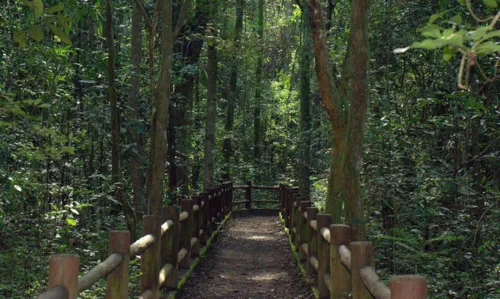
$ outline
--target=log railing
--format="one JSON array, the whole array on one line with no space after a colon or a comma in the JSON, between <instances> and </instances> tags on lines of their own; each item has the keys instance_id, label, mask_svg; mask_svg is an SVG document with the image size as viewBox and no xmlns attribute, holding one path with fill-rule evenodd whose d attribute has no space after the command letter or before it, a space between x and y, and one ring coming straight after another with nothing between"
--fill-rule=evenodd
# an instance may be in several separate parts
<instances>
[{"instance_id":1,"label":"log railing","mask_svg":"<svg viewBox=\"0 0 500 299\"><path fill-rule=\"evenodd\" d=\"M312 202L299 196L298 188L281 185L279 194L280 210L291 238L299 255L300 262L305 262L307 273L311 275L317 272L319 298L344 298L351 294L352 298L403 299L409 298L414 299L422 299L427 297L427 281L423 276L412 275L392 276L389 287L382 283L373 266L374 249L372 243L363 241L351 242L351 230L349 226L340 224L332 224L330 215L319 212L318 208L312 207Z\"/></svg>"},{"instance_id":2,"label":"log railing","mask_svg":"<svg viewBox=\"0 0 500 299\"><path fill-rule=\"evenodd\" d=\"M130 233L126 231L113 231L109 233L108 257L102 262L83 275L79 278L79 257L75 255L52 255L49 260L49 271L48 290L37 297L39 299L76 299L78 294L89 289L101 279L107 277L107 285L105 298L114 299L129 298L129 260L140 254L141 271L140 292L140 298L158 298L160 287L176 288L179 278L178 269L189 269L191 265L191 257L200 255L200 248L217 228L217 223L221 222L229 213L232 209L232 183L228 182L195 196L191 199L181 199L180 207L170 206L163 207L161 211L157 211L157 215L148 215L143 217L143 236L130 245Z\"/></svg>"},{"instance_id":3,"label":"log railing","mask_svg":"<svg viewBox=\"0 0 500 299\"><path fill-rule=\"evenodd\" d=\"M280 186L264 186L252 185L252 181L249 181L244 185L233 186L233 190L245 190L245 200L239 201L234 201L232 205L239 205L244 204L246 209L251 211L253 207L252 204L255 203L257 204L262 203L279 205L279 200L253 200L252 195L252 190L257 190L276 191L280 191Z\"/></svg>"}]
</instances>

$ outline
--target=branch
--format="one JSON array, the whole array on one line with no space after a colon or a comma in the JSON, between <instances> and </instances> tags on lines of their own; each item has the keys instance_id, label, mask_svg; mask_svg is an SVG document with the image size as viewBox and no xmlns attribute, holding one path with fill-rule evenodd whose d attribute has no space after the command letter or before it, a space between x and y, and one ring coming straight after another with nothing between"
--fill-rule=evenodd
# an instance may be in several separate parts
<instances>
[{"instance_id":1,"label":"branch","mask_svg":"<svg viewBox=\"0 0 500 299\"><path fill-rule=\"evenodd\" d=\"M482 23L488 22L490 20L494 18L492 17L490 17L486 19L481 19L473 12L470 1L472 0L466 0L466 5L468 10L471 15L477 22Z\"/></svg>"},{"instance_id":2,"label":"branch","mask_svg":"<svg viewBox=\"0 0 500 299\"><path fill-rule=\"evenodd\" d=\"M175 41L178 37L187 17L189 10L190 12L191 4L190 6L191 1L189 0L184 0L182 5L182 9L179 15L179 17L177 21L177 23L173 32L173 40Z\"/></svg>"},{"instance_id":3,"label":"branch","mask_svg":"<svg viewBox=\"0 0 500 299\"><path fill-rule=\"evenodd\" d=\"M152 29L152 25L151 20L144 7L140 0L135 0L136 5L140 11L146 21L146 22L148 26L150 31Z\"/></svg>"}]
</instances>

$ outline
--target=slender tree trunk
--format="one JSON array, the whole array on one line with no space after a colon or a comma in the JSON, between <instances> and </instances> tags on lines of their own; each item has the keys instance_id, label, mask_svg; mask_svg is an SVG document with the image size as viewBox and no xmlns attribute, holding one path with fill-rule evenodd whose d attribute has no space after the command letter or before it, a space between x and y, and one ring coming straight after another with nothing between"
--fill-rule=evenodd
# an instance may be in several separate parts
<instances>
[{"instance_id":1,"label":"slender tree trunk","mask_svg":"<svg viewBox=\"0 0 500 299\"><path fill-rule=\"evenodd\" d=\"M369 0L353 0L351 3L351 30L350 39L352 60L356 62L353 66L352 73L352 83L350 93L350 98L349 121L347 131L347 144L344 150L345 157L344 172L344 185L346 197L346 221L351 225L352 233L352 240L365 240L365 234L364 221L365 223L364 211L361 193L360 178L360 170L362 162L363 146L367 108L368 92L368 75L369 55L367 25Z\"/></svg>"},{"instance_id":2,"label":"slender tree trunk","mask_svg":"<svg viewBox=\"0 0 500 299\"><path fill-rule=\"evenodd\" d=\"M333 223L340 223L341 219L343 202L344 198L342 194L343 190L342 186L343 174L343 159L342 154L345 142L344 138L347 118L345 103L347 100L347 96L343 88L337 88L333 74L332 69L329 64L328 53L325 40L326 36L322 10L320 0L309 0L308 2L310 15L311 29L313 41L315 58L315 66L318 83L323 105L328 115L332 128L332 140L333 142L332 155L325 210L332 216Z\"/></svg>"},{"instance_id":3,"label":"slender tree trunk","mask_svg":"<svg viewBox=\"0 0 500 299\"><path fill-rule=\"evenodd\" d=\"M121 204L127 222L127 226L135 240L136 222L135 215L133 210L123 195L123 188L121 179L120 156L120 128L118 103L118 99L116 89L114 64L115 58L115 49L113 31L113 12L111 2L111 0L106 0L106 28L108 52L108 97L110 102L111 110L112 134L112 181L116 200Z\"/></svg>"},{"instance_id":4,"label":"slender tree trunk","mask_svg":"<svg viewBox=\"0 0 500 299\"><path fill-rule=\"evenodd\" d=\"M260 47L257 60L256 73L255 90L254 123L253 133L254 137L254 163L257 174L257 182L259 182L260 173L261 145L262 140L261 135L261 109L263 77L263 45L264 23L264 10L265 0L259 0L258 5L258 29L259 43Z\"/></svg>"},{"instance_id":5,"label":"slender tree trunk","mask_svg":"<svg viewBox=\"0 0 500 299\"><path fill-rule=\"evenodd\" d=\"M214 184L214 156L215 134L216 115L217 89L217 52L216 45L215 40L209 41L207 57L208 55L207 70L208 75L207 90L207 108L205 132L204 155L204 188L205 190ZM211 18L213 23L212 36L216 37L215 19L217 8L217 1L213 1L211 5Z\"/></svg>"},{"instance_id":6,"label":"slender tree trunk","mask_svg":"<svg viewBox=\"0 0 500 299\"><path fill-rule=\"evenodd\" d=\"M160 14L162 18L160 32L161 32L160 43L160 73L157 88L153 89L154 97L152 108L152 125L151 130L150 153L149 152L150 161L149 176L147 181L148 199L148 214L159 215L163 202L163 187L165 175L166 149L167 143L166 133L168 123L169 101L171 90L171 76L173 45L172 22L172 1L166 1L161 5Z\"/></svg>"},{"instance_id":7,"label":"slender tree trunk","mask_svg":"<svg viewBox=\"0 0 500 299\"><path fill-rule=\"evenodd\" d=\"M130 142L135 145L130 149L130 171L134 202L134 209L139 220L144 213L144 194L145 182L143 174L143 166L141 158L143 155L143 143L141 133L138 131L140 102L140 64L142 57L142 27L143 25L141 13L136 5L132 3L132 27L131 50L131 57L132 69L130 93L128 99L128 104L130 108L128 113L129 121L129 133L131 138Z\"/></svg>"},{"instance_id":8,"label":"slender tree trunk","mask_svg":"<svg viewBox=\"0 0 500 299\"><path fill-rule=\"evenodd\" d=\"M235 31L233 53L231 64L229 91L227 101L227 107L225 127L226 135L223 146L224 162L224 171L223 180L227 181L231 180L231 160L233 153L232 145L234 121L235 104L237 97L238 64L239 62L238 55L240 48L240 42L243 25L243 8L245 4L245 0L237 0L236 7L236 14Z\"/></svg>"},{"instance_id":9,"label":"slender tree trunk","mask_svg":"<svg viewBox=\"0 0 500 299\"><path fill-rule=\"evenodd\" d=\"M311 76L312 46L311 32L308 7L307 5L303 5L302 18L302 44L300 62L300 145L299 143L300 153L298 161L299 169L299 184L301 196L308 198L310 193L310 165L311 161L310 157L311 135L310 131L311 127L310 96L311 92L310 83Z\"/></svg>"}]
</instances>

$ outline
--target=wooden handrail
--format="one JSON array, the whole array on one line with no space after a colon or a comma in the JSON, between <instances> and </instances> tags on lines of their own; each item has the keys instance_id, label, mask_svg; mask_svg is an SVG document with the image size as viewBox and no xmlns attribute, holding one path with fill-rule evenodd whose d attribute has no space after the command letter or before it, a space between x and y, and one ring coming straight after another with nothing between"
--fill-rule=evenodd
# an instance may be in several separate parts
<instances>
[{"instance_id":1,"label":"wooden handrail","mask_svg":"<svg viewBox=\"0 0 500 299\"><path fill-rule=\"evenodd\" d=\"M314 231L317 231L317 221L315 220L311 220L310 223L311 229L312 227Z\"/></svg>"},{"instance_id":2,"label":"wooden handrail","mask_svg":"<svg viewBox=\"0 0 500 299\"><path fill-rule=\"evenodd\" d=\"M164 285L166 281L168 276L171 272L173 268L173 265L168 263L164 265L160 271L159 276L159 283L160 287Z\"/></svg>"},{"instance_id":3,"label":"wooden handrail","mask_svg":"<svg viewBox=\"0 0 500 299\"><path fill-rule=\"evenodd\" d=\"M391 299L391 293L390 288L383 284L373 268L369 266L365 266L360 269L360 276L363 282L373 296L378 299Z\"/></svg>"},{"instance_id":4,"label":"wooden handrail","mask_svg":"<svg viewBox=\"0 0 500 299\"><path fill-rule=\"evenodd\" d=\"M188 219L189 215L190 214L186 211L184 211L180 214L179 219L179 221L182 222Z\"/></svg>"},{"instance_id":5,"label":"wooden handrail","mask_svg":"<svg viewBox=\"0 0 500 299\"><path fill-rule=\"evenodd\" d=\"M291 239L294 243L299 255L300 261L305 260L308 274L318 273L318 294L320 298L339 298L350 292L356 298L399 299L408 298L409 294L415 299L422 299L427 297L427 280L420 276L394 276L391 280L390 287L384 284L380 279L372 265L373 261L373 244L369 242L350 242L351 230L349 226L337 224L330 225L331 221L330 215L320 212L317 208L311 207L311 203L307 198L303 199L299 197L297 188L292 188L285 185L280 185L280 192L279 196L280 210Z\"/></svg>"},{"instance_id":6,"label":"wooden handrail","mask_svg":"<svg viewBox=\"0 0 500 299\"><path fill-rule=\"evenodd\" d=\"M149 290L147 290L138 298L141 299L153 299L155 297L154 292L148 289Z\"/></svg>"},{"instance_id":7,"label":"wooden handrail","mask_svg":"<svg viewBox=\"0 0 500 299\"><path fill-rule=\"evenodd\" d=\"M54 287L53 287L36 297L36 299L64 299L68 298L69 294L68 290L63 286L62 285L58 285Z\"/></svg>"},{"instance_id":8,"label":"wooden handrail","mask_svg":"<svg viewBox=\"0 0 500 299\"><path fill-rule=\"evenodd\" d=\"M105 260L94 267L84 275L78 278L78 294L86 290L91 288L96 282L105 277L110 273L117 267L118 267L123 260L123 255L118 253L112 254Z\"/></svg>"},{"instance_id":9,"label":"wooden handrail","mask_svg":"<svg viewBox=\"0 0 500 299\"><path fill-rule=\"evenodd\" d=\"M187 253L187 249L183 248L179 251L178 256L178 262L180 262L186 257Z\"/></svg>"},{"instance_id":10,"label":"wooden handrail","mask_svg":"<svg viewBox=\"0 0 500 299\"><path fill-rule=\"evenodd\" d=\"M351 271L351 253L349 249L344 245L340 245L338 249L340 255L340 259L343 265L350 271Z\"/></svg>"},{"instance_id":11,"label":"wooden handrail","mask_svg":"<svg viewBox=\"0 0 500 299\"><path fill-rule=\"evenodd\" d=\"M156 237L151 234L147 234L139 239L137 241L130 245L130 255L133 256L139 255L141 254L147 249L156 241Z\"/></svg>"},{"instance_id":12,"label":"wooden handrail","mask_svg":"<svg viewBox=\"0 0 500 299\"><path fill-rule=\"evenodd\" d=\"M327 228L325 227L321 229L320 232L324 240L328 242L330 245L330 232L329 228Z\"/></svg>"},{"instance_id":13,"label":"wooden handrail","mask_svg":"<svg viewBox=\"0 0 500 299\"><path fill-rule=\"evenodd\" d=\"M161 235L163 236L169 229L173 227L174 223L173 220L169 220L171 219L168 220L162 224L161 229Z\"/></svg>"}]
</instances>

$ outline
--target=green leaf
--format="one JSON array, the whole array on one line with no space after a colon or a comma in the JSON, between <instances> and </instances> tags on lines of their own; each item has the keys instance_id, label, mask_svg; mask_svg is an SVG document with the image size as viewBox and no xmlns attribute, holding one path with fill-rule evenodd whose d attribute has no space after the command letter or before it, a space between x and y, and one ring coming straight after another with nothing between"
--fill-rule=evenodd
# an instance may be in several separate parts
<instances>
[{"instance_id":1,"label":"green leaf","mask_svg":"<svg viewBox=\"0 0 500 299\"><path fill-rule=\"evenodd\" d=\"M64 3L60 3L58 4L47 9L46 9L45 13L48 14L53 14L58 12L64 9Z\"/></svg>"},{"instance_id":2,"label":"green leaf","mask_svg":"<svg viewBox=\"0 0 500 299\"><path fill-rule=\"evenodd\" d=\"M445 61L449 61L454 56L455 52L455 50L451 47L445 47L443 50L443 60Z\"/></svg>"},{"instance_id":3,"label":"green leaf","mask_svg":"<svg viewBox=\"0 0 500 299\"><path fill-rule=\"evenodd\" d=\"M461 25L463 21L461 16L462 15L458 14L457 15L450 19L449 21L457 25Z\"/></svg>"},{"instance_id":4,"label":"green leaf","mask_svg":"<svg viewBox=\"0 0 500 299\"><path fill-rule=\"evenodd\" d=\"M482 27L475 28L477 29L473 32L473 40L476 41L482 39L487 33L487 32L491 30L491 27L489 26L482 26Z\"/></svg>"},{"instance_id":5,"label":"green leaf","mask_svg":"<svg viewBox=\"0 0 500 299\"><path fill-rule=\"evenodd\" d=\"M21 192L22 190L22 188L20 186L16 185L14 185L14 187L17 191Z\"/></svg>"},{"instance_id":6,"label":"green leaf","mask_svg":"<svg viewBox=\"0 0 500 299\"><path fill-rule=\"evenodd\" d=\"M31 8L32 7L34 10L36 18L37 17L41 17L43 14L44 9L44 5L42 0L33 0Z\"/></svg>"},{"instance_id":7,"label":"green leaf","mask_svg":"<svg viewBox=\"0 0 500 299\"><path fill-rule=\"evenodd\" d=\"M13 33L13 40L20 45L20 47L24 48L27 46L28 40L28 39L24 31L20 30L15 30Z\"/></svg>"},{"instance_id":8,"label":"green leaf","mask_svg":"<svg viewBox=\"0 0 500 299\"><path fill-rule=\"evenodd\" d=\"M493 42L488 42L481 44L475 48L477 54L484 55L492 54L492 53L496 52L500 53L500 45L498 45Z\"/></svg>"},{"instance_id":9,"label":"green leaf","mask_svg":"<svg viewBox=\"0 0 500 299\"><path fill-rule=\"evenodd\" d=\"M41 104L36 107L40 108L44 108L44 109L52 107L51 106L51 105L47 103L43 103L45 104Z\"/></svg>"},{"instance_id":10,"label":"green leaf","mask_svg":"<svg viewBox=\"0 0 500 299\"><path fill-rule=\"evenodd\" d=\"M75 226L77 225L77 221L75 219L71 218L67 218L66 220L67 224L71 226Z\"/></svg>"},{"instance_id":11,"label":"green leaf","mask_svg":"<svg viewBox=\"0 0 500 299\"><path fill-rule=\"evenodd\" d=\"M28 35L34 40L39 42L40 41L43 39L43 33L39 26L32 26L27 29L27 31Z\"/></svg>"},{"instance_id":12,"label":"green leaf","mask_svg":"<svg viewBox=\"0 0 500 299\"><path fill-rule=\"evenodd\" d=\"M70 40L69 36L60 29L57 27L53 25L48 25L52 32L64 43L69 44L67 45L72 45L71 38Z\"/></svg>"},{"instance_id":13,"label":"green leaf","mask_svg":"<svg viewBox=\"0 0 500 299\"><path fill-rule=\"evenodd\" d=\"M440 38L441 36L441 31L443 28L439 26L432 24L429 25L419 30L422 35L422 36L427 37Z\"/></svg>"},{"instance_id":14,"label":"green leaf","mask_svg":"<svg viewBox=\"0 0 500 299\"><path fill-rule=\"evenodd\" d=\"M483 0L484 5L488 7L489 8L493 8L493 9L498 7L497 1L495 0Z\"/></svg>"},{"instance_id":15,"label":"green leaf","mask_svg":"<svg viewBox=\"0 0 500 299\"><path fill-rule=\"evenodd\" d=\"M70 211L74 214L79 215L79 213L76 209L72 208L70 208Z\"/></svg>"},{"instance_id":16,"label":"green leaf","mask_svg":"<svg viewBox=\"0 0 500 299\"><path fill-rule=\"evenodd\" d=\"M428 24L433 24L441 15L441 13L437 13L432 15L431 16L429 19Z\"/></svg>"}]
</instances>

